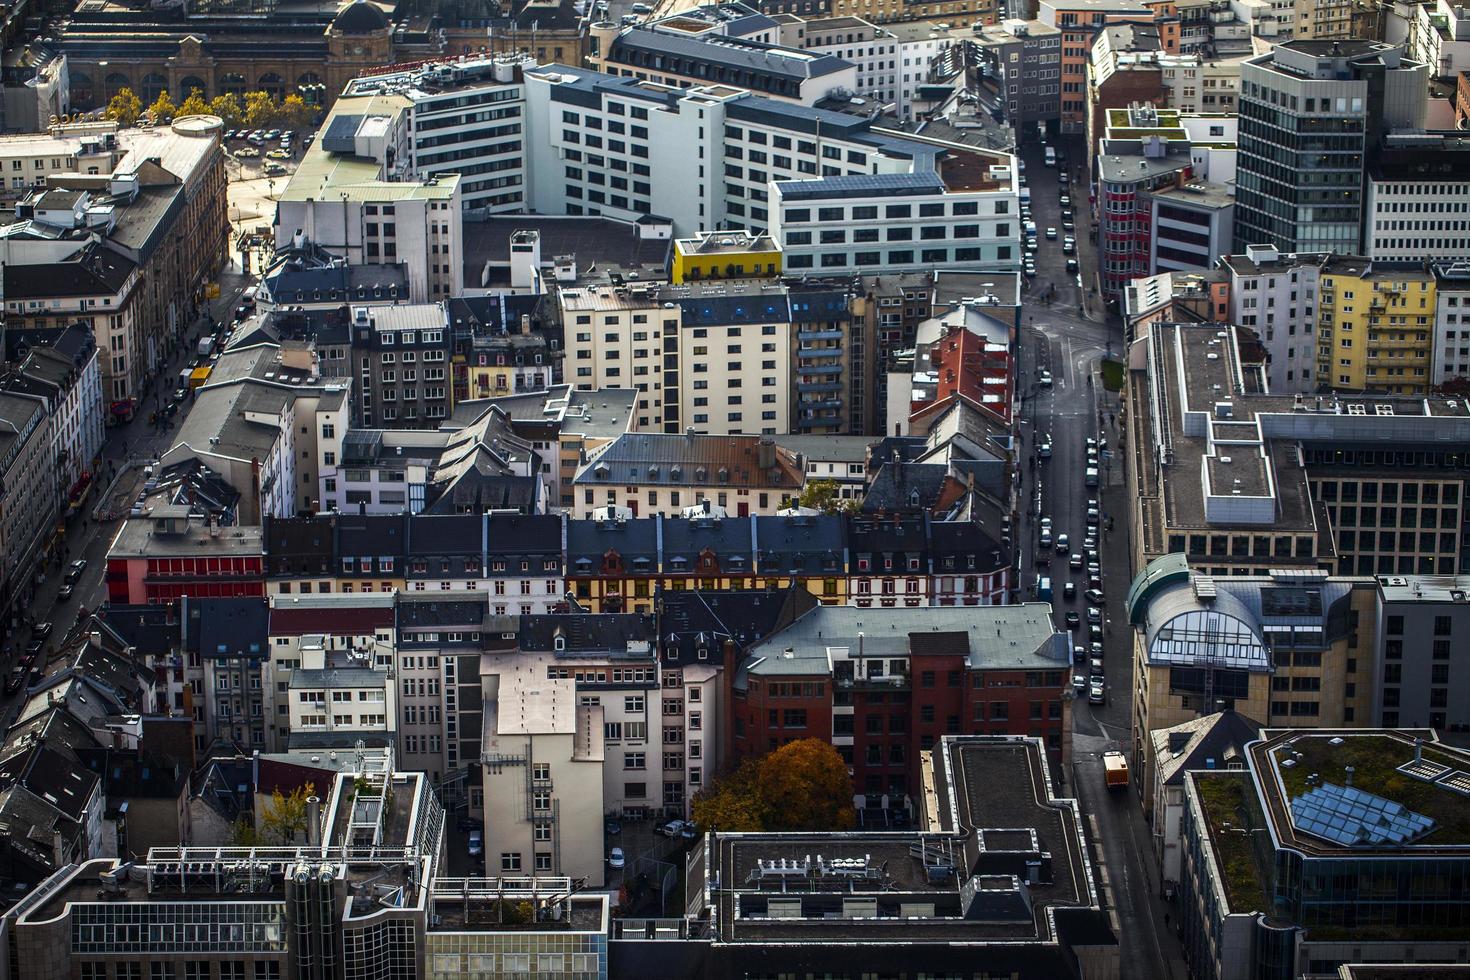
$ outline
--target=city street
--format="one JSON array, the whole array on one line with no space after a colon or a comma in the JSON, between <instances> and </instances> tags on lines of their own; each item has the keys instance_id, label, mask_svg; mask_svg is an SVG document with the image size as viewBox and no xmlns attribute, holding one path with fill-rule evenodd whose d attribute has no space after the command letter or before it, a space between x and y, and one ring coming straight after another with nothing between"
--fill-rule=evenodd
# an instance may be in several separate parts
<instances>
[{"instance_id":1,"label":"city street","mask_svg":"<svg viewBox=\"0 0 1470 980\"><path fill-rule=\"evenodd\" d=\"M136 497L145 479L140 466L126 470L114 489L111 473L124 470L124 461L155 457L167 448L183 416L182 411L156 428L149 420L153 411L172 392L178 372L188 363L204 322L201 318L193 323L173 357L160 365L131 421L106 429L102 453L104 465L84 507L66 521L66 534L61 538L27 608L14 611L36 623L51 623L53 628L45 649L35 660L38 668L76 626L83 611L92 612L106 599L105 556L117 528L117 521L96 521L94 512L103 501L119 496ZM29 625L15 625L9 632L0 655L0 673L9 678L33 632ZM215 320L228 320L246 280L228 270L221 278L221 297L209 303ZM69 600L57 600L68 563L81 558L88 563ZM0 728L8 727L24 695L24 691L0 695Z\"/></svg>"},{"instance_id":2,"label":"city street","mask_svg":"<svg viewBox=\"0 0 1470 980\"><path fill-rule=\"evenodd\" d=\"M1072 644L1087 647L1087 571L1070 569L1067 557L1039 546L1039 517L1051 517L1053 535L1067 533L1075 553L1088 533L1087 500L1099 499L1098 548L1105 601L1103 635L1106 704L1092 706L1084 693L1073 702L1073 760L1068 791L1079 799L1119 924L1123 977L1184 978L1185 972L1178 942L1168 928L1149 836L1135 793L1106 791L1100 757L1104 750L1128 745L1133 653L1123 605L1131 578L1122 462L1117 456L1119 395L1105 391L1099 366L1106 356L1122 357L1122 325L1082 283L1095 282L1096 246L1090 236L1091 225L1080 140L1063 141L1073 182L1063 191L1058 182L1058 169L1045 167L1043 147L1033 144L1021 150L1031 191L1032 218L1038 229L1037 274L1029 283L1020 342L1021 429L1028 463L1023 473L1022 574L1024 597L1034 600L1038 576L1051 577L1056 625L1065 631L1065 613L1076 612L1083 622L1072 635ZM1079 272L1067 272L1060 198L1064 191L1072 198ZM1086 487L1086 438L1106 439L1100 458L1100 487ZM1051 437L1051 458L1037 458L1038 440ZM1063 587L1069 580L1076 585L1076 598L1066 600ZM1051 388L1038 385L1041 370L1051 372ZM1057 229L1056 241L1044 237L1048 227ZM1073 670L1088 673L1084 663Z\"/></svg>"}]
</instances>

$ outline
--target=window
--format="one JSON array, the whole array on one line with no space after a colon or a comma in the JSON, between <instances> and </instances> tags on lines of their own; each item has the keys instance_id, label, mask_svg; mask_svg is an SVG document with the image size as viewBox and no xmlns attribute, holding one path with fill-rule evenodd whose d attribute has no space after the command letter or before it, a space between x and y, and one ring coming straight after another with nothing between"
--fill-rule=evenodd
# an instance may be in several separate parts
<instances>
[{"instance_id":1,"label":"window","mask_svg":"<svg viewBox=\"0 0 1470 980\"><path fill-rule=\"evenodd\" d=\"M501 871L516 872L521 871L521 854L514 852L505 852L501 854Z\"/></svg>"}]
</instances>

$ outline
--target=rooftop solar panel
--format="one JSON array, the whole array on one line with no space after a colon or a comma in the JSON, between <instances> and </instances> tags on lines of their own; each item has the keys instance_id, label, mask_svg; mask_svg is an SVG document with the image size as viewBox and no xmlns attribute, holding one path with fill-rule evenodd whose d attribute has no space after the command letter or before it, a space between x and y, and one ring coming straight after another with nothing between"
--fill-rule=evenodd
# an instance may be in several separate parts
<instances>
[{"instance_id":1,"label":"rooftop solar panel","mask_svg":"<svg viewBox=\"0 0 1470 980\"><path fill-rule=\"evenodd\" d=\"M1433 819L1410 810L1398 803L1359 789L1325 783L1291 800L1292 821L1299 830L1344 846L1404 844L1432 830L1435 826Z\"/></svg>"}]
</instances>

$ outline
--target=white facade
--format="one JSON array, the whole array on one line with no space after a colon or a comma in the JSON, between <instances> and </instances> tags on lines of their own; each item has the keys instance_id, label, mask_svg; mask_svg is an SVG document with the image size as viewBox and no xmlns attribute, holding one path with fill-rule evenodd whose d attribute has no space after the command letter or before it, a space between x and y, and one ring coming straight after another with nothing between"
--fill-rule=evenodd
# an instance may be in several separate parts
<instances>
[{"instance_id":1,"label":"white facade","mask_svg":"<svg viewBox=\"0 0 1470 980\"><path fill-rule=\"evenodd\" d=\"M1453 379L1470 380L1470 262L1436 264L1437 291L1435 325L1436 336L1432 383L1436 386Z\"/></svg>"},{"instance_id":2,"label":"white facade","mask_svg":"<svg viewBox=\"0 0 1470 980\"><path fill-rule=\"evenodd\" d=\"M1464 4L1442 0L1435 2L1410 5L1407 11L1412 17L1407 34L1408 56L1429 66L1430 76L1451 81L1463 72L1470 71L1470 10ZM1389 19L1399 12L1397 7Z\"/></svg>"},{"instance_id":3,"label":"white facade","mask_svg":"<svg viewBox=\"0 0 1470 980\"><path fill-rule=\"evenodd\" d=\"M989 190L952 192L933 176L893 174L867 184L838 180L783 181L772 185L771 231L783 242L787 272L881 273L955 267L1001 271L1019 269L1022 255L1018 189L1012 167L998 164L991 172L994 182Z\"/></svg>"},{"instance_id":4,"label":"white facade","mask_svg":"<svg viewBox=\"0 0 1470 980\"><path fill-rule=\"evenodd\" d=\"M565 348L563 378L581 391L605 388L636 388L640 391L637 409L638 429L659 428L663 419L663 338L678 333L682 309L676 304L662 305L655 284L621 286L601 285L562 288L558 293Z\"/></svg>"},{"instance_id":5,"label":"white facade","mask_svg":"<svg viewBox=\"0 0 1470 980\"><path fill-rule=\"evenodd\" d=\"M1464 179L1424 181L1369 176L1364 208L1364 253L1374 260L1419 262L1427 259L1470 258L1470 172L1458 175ZM1460 153L1460 157L1470 166L1470 154Z\"/></svg>"},{"instance_id":6,"label":"white facade","mask_svg":"<svg viewBox=\"0 0 1470 980\"><path fill-rule=\"evenodd\" d=\"M1281 394L1314 391L1318 383L1314 374L1317 356L1316 322L1320 257L1294 264L1275 265L1276 251L1268 248L1261 260L1269 259L1272 265L1245 275L1231 265L1230 322L1253 329L1268 353L1267 373L1270 391Z\"/></svg>"},{"instance_id":7,"label":"white facade","mask_svg":"<svg viewBox=\"0 0 1470 980\"><path fill-rule=\"evenodd\" d=\"M897 104L899 93L896 65L898 42L892 34L864 20L846 16L802 21L798 18L781 26L783 44L838 57L855 64L857 71L857 96Z\"/></svg>"}]
</instances>

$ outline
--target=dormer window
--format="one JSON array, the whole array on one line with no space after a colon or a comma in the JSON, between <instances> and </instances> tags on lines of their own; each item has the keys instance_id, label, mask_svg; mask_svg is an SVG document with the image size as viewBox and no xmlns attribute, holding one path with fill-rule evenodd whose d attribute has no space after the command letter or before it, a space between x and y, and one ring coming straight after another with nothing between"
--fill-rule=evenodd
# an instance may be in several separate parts
<instances>
[{"instance_id":1,"label":"dormer window","mask_svg":"<svg viewBox=\"0 0 1470 980\"><path fill-rule=\"evenodd\" d=\"M554 637L553 646L555 651L564 651L566 648L566 638L562 635L559 634Z\"/></svg>"}]
</instances>

